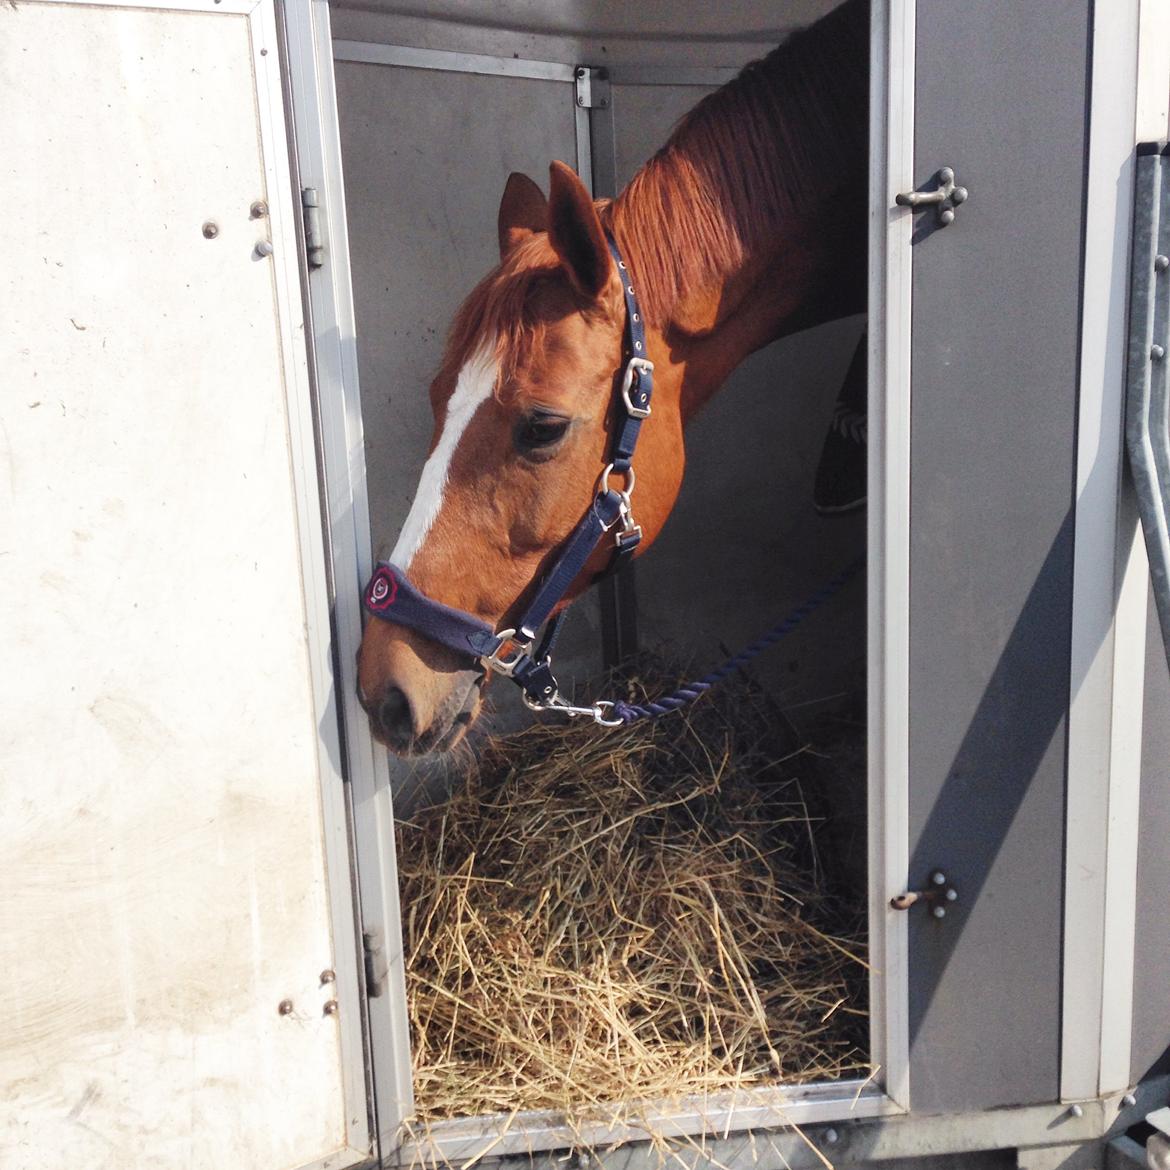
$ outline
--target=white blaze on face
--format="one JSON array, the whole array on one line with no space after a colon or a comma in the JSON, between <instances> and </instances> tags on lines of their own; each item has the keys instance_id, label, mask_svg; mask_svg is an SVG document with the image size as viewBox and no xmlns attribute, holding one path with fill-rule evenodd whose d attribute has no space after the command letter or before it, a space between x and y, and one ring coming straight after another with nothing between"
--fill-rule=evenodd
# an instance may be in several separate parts
<instances>
[{"instance_id":1,"label":"white blaze on face","mask_svg":"<svg viewBox=\"0 0 1170 1170\"><path fill-rule=\"evenodd\" d=\"M405 572L409 570L411 562L423 544L440 511L452 459L465 430L479 408L493 393L498 373L493 340L481 345L460 370L454 391L448 403L439 441L425 463L411 508L390 558L391 562Z\"/></svg>"}]
</instances>

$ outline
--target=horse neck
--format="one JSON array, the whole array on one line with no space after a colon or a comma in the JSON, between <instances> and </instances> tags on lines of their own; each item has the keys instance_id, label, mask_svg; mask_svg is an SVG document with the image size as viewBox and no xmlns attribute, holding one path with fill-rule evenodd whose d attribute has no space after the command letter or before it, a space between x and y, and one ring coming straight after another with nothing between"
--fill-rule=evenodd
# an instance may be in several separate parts
<instances>
[{"instance_id":1,"label":"horse neck","mask_svg":"<svg viewBox=\"0 0 1170 1170\"><path fill-rule=\"evenodd\" d=\"M864 308L866 145L868 118L868 7L865 0L850 0L706 98L686 116L665 146L639 171L609 209L608 218L636 281L652 333L659 337L656 359L687 366L681 378L684 418L700 407L746 355L784 333Z\"/></svg>"}]
</instances>

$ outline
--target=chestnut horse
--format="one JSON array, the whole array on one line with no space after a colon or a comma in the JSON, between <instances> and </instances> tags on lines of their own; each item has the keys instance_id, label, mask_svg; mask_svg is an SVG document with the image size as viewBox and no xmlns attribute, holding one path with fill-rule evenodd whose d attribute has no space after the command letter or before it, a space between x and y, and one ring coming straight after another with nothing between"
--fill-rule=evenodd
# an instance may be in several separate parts
<instances>
[{"instance_id":1,"label":"chestnut horse","mask_svg":"<svg viewBox=\"0 0 1170 1170\"><path fill-rule=\"evenodd\" d=\"M864 0L850 0L701 101L615 200L594 202L571 168L553 161L547 201L534 181L514 173L505 186L498 217L500 261L459 308L430 395L436 421L429 456L391 560L420 592L499 629L513 623L595 496L615 423L626 313L621 282L605 236L615 239L641 304L654 383L653 413L641 429L634 504L643 535L639 555L652 544L674 504L684 471L683 428L745 357L778 337L864 309L867 260L868 9ZM402 755L448 749L478 715L486 672L478 662L392 621L370 621L358 655L359 694L377 738ZM609 562L610 549L599 547L569 588L564 604L586 589Z\"/></svg>"}]
</instances>

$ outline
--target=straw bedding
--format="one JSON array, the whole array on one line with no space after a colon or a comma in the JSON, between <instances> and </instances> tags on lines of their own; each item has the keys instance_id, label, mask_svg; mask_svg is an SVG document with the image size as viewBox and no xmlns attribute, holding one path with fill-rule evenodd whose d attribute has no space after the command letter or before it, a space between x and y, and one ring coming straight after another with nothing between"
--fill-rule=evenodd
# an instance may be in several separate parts
<instances>
[{"instance_id":1,"label":"straw bedding","mask_svg":"<svg viewBox=\"0 0 1170 1170\"><path fill-rule=\"evenodd\" d=\"M605 1104L668 1100L781 1081L788 1083L866 1075L863 941L861 908L837 893L817 851L824 821L807 801L817 762L809 753L778 748L778 715L763 696L743 684L659 722L605 732L581 723L536 725L517 734L479 744L454 794L400 825L398 842L418 1123L493 1112L552 1109L576 1119Z\"/></svg>"}]
</instances>

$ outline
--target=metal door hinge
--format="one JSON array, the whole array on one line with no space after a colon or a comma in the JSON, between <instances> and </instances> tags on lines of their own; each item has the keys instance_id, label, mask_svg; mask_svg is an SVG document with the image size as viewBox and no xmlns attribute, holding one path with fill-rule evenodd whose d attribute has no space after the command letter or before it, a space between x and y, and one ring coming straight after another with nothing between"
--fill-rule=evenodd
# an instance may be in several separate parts
<instances>
[{"instance_id":1,"label":"metal door hinge","mask_svg":"<svg viewBox=\"0 0 1170 1170\"><path fill-rule=\"evenodd\" d=\"M611 98L611 90L608 71L605 67L593 67L581 65L574 69L576 106L583 109L608 108Z\"/></svg>"},{"instance_id":2,"label":"metal door hinge","mask_svg":"<svg viewBox=\"0 0 1170 1170\"><path fill-rule=\"evenodd\" d=\"M896 205L908 207L916 211L933 206L937 212L937 220L940 226L946 226L954 221L956 207L968 199L969 193L965 187L956 186L954 171L949 167L943 167L937 172L931 181L937 185L931 190L898 193L895 199Z\"/></svg>"},{"instance_id":3,"label":"metal door hinge","mask_svg":"<svg viewBox=\"0 0 1170 1170\"><path fill-rule=\"evenodd\" d=\"M893 897L890 902L890 908L904 911L919 903L930 905L932 917L940 919L946 917L946 905L958 900L958 892L942 870L936 870L931 873L929 886L925 890L910 891Z\"/></svg>"},{"instance_id":4,"label":"metal door hinge","mask_svg":"<svg viewBox=\"0 0 1170 1170\"><path fill-rule=\"evenodd\" d=\"M388 961L386 955L382 931L378 927L363 932L363 947L367 997L372 998L380 997L383 993L388 972Z\"/></svg>"},{"instance_id":5,"label":"metal door hinge","mask_svg":"<svg viewBox=\"0 0 1170 1170\"><path fill-rule=\"evenodd\" d=\"M324 266L324 243L321 229L319 196L315 188L307 187L302 189L301 196L305 242L307 264L310 269L318 269Z\"/></svg>"}]
</instances>

